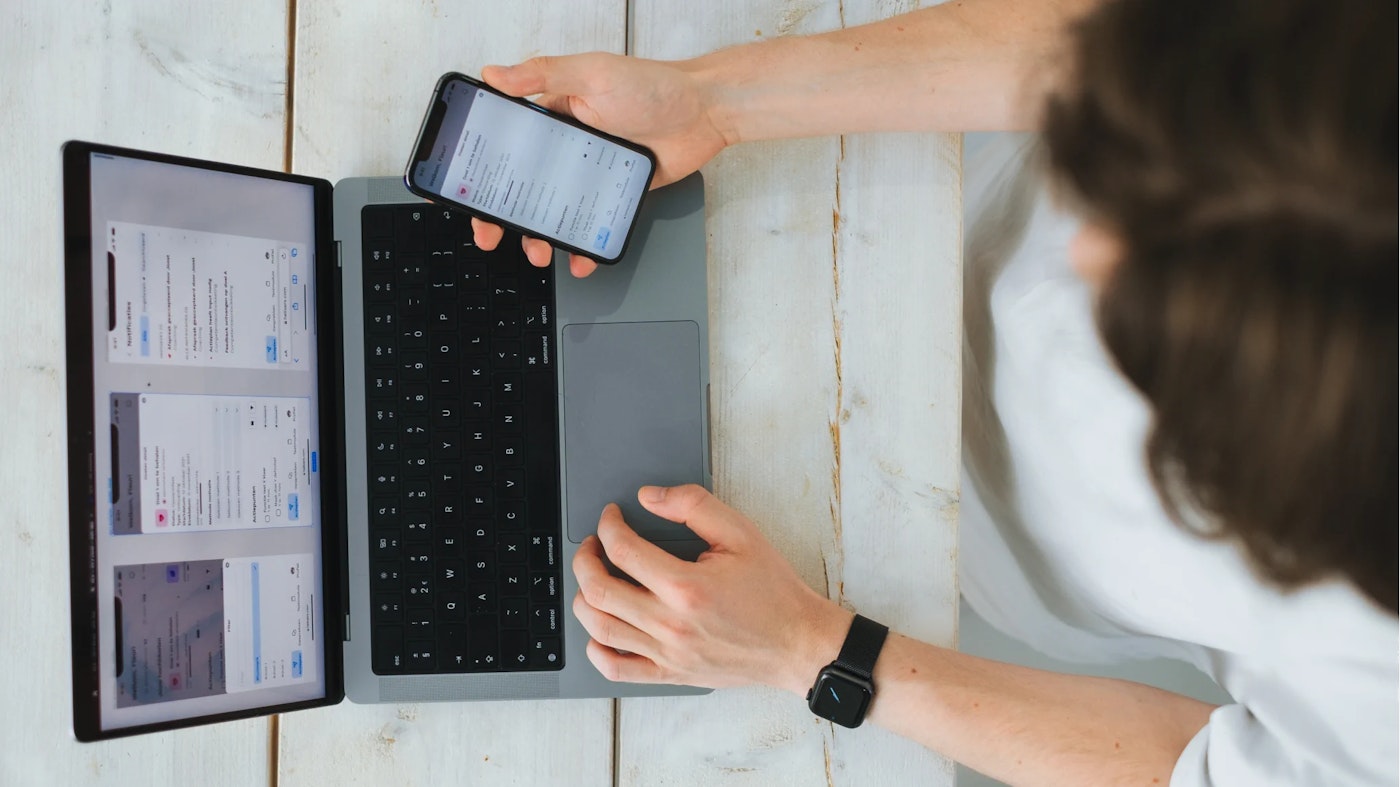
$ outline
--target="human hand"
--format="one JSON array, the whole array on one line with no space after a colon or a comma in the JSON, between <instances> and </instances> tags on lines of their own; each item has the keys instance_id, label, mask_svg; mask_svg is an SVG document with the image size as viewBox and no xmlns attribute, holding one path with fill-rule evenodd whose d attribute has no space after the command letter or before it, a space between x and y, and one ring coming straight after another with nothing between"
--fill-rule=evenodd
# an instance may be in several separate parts
<instances>
[{"instance_id":1,"label":"human hand","mask_svg":"<svg viewBox=\"0 0 1400 787\"><path fill-rule=\"evenodd\" d=\"M678 683L715 688L761 683L804 694L821 668L835 659L853 616L808 587L748 518L726 505L698 485L641 488L637 498L650 513L685 524L711 546L694 564L674 557L637 534L623 520L619 507L609 503L601 516L597 535L584 540L572 563L581 590L573 602L573 611L593 639L587 644L588 659L609 680L628 682ZM609 574L604 556L639 584Z\"/></svg>"},{"instance_id":2,"label":"human hand","mask_svg":"<svg viewBox=\"0 0 1400 787\"><path fill-rule=\"evenodd\" d=\"M605 53L590 53L577 55L533 58L513 67L487 66L481 72L485 83L514 97L538 95L536 102L548 109L573 116L585 124L649 147L656 155L658 164L652 187L674 182L697 170L729 143L713 120L709 98L685 64L638 59ZM472 218L476 244L487 251L495 248L504 234L501 226ZM534 266L548 266L553 252L547 241L526 237L521 240L527 257ZM597 267L593 259L570 254L570 271L576 276L587 276Z\"/></svg>"}]
</instances>

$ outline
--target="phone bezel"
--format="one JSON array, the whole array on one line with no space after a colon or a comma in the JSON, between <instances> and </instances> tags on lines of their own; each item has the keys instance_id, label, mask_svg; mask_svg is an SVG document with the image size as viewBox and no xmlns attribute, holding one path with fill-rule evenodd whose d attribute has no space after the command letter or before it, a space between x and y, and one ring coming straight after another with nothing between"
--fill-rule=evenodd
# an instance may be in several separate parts
<instances>
[{"instance_id":1,"label":"phone bezel","mask_svg":"<svg viewBox=\"0 0 1400 787\"><path fill-rule=\"evenodd\" d=\"M404 175L405 186L411 192L436 204L441 204L493 223L526 236L542 238L558 249L594 260L602 264L615 264L625 256L644 203L655 179L657 160L655 154L645 146L607 133L585 124L570 116L555 112L526 99L510 96L476 79L458 72L447 72L438 80L420 126ZM437 137L428 138L430 124L434 111L443 100L443 92L452 80L461 81L590 134L602 140L616 144L645 157L649 164L646 183L616 257L604 257L595 252L526 228L502 218L469 206L418 185L413 178L416 165L430 153Z\"/></svg>"}]
</instances>

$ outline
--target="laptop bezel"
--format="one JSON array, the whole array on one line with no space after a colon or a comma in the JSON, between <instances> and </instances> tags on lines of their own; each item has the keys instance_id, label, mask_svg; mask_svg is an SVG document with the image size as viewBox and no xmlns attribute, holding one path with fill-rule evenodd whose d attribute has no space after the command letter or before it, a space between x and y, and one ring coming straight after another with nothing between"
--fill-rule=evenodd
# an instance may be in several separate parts
<instances>
[{"instance_id":1,"label":"laptop bezel","mask_svg":"<svg viewBox=\"0 0 1400 787\"><path fill-rule=\"evenodd\" d=\"M339 380L341 352L337 260L332 223L332 186L328 180L84 141L69 141L62 146L67 424L67 462L73 729L76 739L87 742L269 715L274 713L339 704L344 699L343 620L345 577L342 411ZM97 501L93 337L91 155L111 155L311 186L314 199L317 343L319 362L317 384L321 446L322 571L319 578L323 613L325 697L147 724L107 729L101 727L99 612L97 592Z\"/></svg>"}]
</instances>

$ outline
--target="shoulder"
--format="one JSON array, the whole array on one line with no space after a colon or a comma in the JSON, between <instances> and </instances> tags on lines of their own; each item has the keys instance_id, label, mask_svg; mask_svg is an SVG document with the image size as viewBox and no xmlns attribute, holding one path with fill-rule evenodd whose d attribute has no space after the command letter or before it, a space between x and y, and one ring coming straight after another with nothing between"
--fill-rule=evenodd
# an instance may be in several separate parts
<instances>
[{"instance_id":1,"label":"shoulder","mask_svg":"<svg viewBox=\"0 0 1400 787\"><path fill-rule=\"evenodd\" d=\"M1395 784L1400 756L1400 708L1396 700L1400 687L1400 622L1348 584L1337 580L1284 594L1262 588L1257 598L1248 653L1215 654L1217 677L1237 702L1216 710L1207 726L1183 755L1174 784Z\"/></svg>"}]
</instances>

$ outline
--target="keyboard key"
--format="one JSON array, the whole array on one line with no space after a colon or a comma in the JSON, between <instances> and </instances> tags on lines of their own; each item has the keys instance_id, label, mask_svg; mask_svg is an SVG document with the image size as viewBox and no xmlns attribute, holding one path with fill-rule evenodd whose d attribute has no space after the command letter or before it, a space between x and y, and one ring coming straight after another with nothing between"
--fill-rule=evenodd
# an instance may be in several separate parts
<instances>
[{"instance_id":1,"label":"keyboard key","mask_svg":"<svg viewBox=\"0 0 1400 787\"><path fill-rule=\"evenodd\" d=\"M467 577L474 582L489 581L495 580L495 566L494 555L484 554L474 554L467 566Z\"/></svg>"},{"instance_id":2,"label":"keyboard key","mask_svg":"<svg viewBox=\"0 0 1400 787\"><path fill-rule=\"evenodd\" d=\"M557 607L550 605L536 605L531 608L529 629L534 634L556 634L559 630L559 612Z\"/></svg>"},{"instance_id":3,"label":"keyboard key","mask_svg":"<svg viewBox=\"0 0 1400 787\"><path fill-rule=\"evenodd\" d=\"M402 252L413 251L421 251L424 247L424 227L427 211L426 206L422 208L401 209L396 212L394 218L394 243L396 248Z\"/></svg>"},{"instance_id":4,"label":"keyboard key","mask_svg":"<svg viewBox=\"0 0 1400 787\"><path fill-rule=\"evenodd\" d=\"M525 599L508 597L501 600L501 624L503 629L525 629L528 624L528 605Z\"/></svg>"},{"instance_id":5,"label":"keyboard key","mask_svg":"<svg viewBox=\"0 0 1400 787\"><path fill-rule=\"evenodd\" d=\"M405 610L405 621L408 639L418 640L431 638L434 634L435 628L435 616L431 610L411 607Z\"/></svg>"},{"instance_id":6,"label":"keyboard key","mask_svg":"<svg viewBox=\"0 0 1400 787\"><path fill-rule=\"evenodd\" d=\"M509 563L513 564L524 563L526 560L525 535L517 533L503 533L500 537L498 543L498 552L500 559L503 564Z\"/></svg>"},{"instance_id":7,"label":"keyboard key","mask_svg":"<svg viewBox=\"0 0 1400 787\"><path fill-rule=\"evenodd\" d=\"M501 632L499 642L504 669L519 668L527 664L529 657L529 644L526 632L514 630L506 630Z\"/></svg>"},{"instance_id":8,"label":"keyboard key","mask_svg":"<svg viewBox=\"0 0 1400 787\"><path fill-rule=\"evenodd\" d=\"M402 596L396 593L375 594L372 600L372 614L376 622L398 622L402 620L403 611Z\"/></svg>"},{"instance_id":9,"label":"keyboard key","mask_svg":"<svg viewBox=\"0 0 1400 787\"><path fill-rule=\"evenodd\" d=\"M406 651L404 647L402 627L397 626L376 626L372 639L372 670L378 674L396 674L404 671L407 665Z\"/></svg>"},{"instance_id":10,"label":"keyboard key","mask_svg":"<svg viewBox=\"0 0 1400 787\"><path fill-rule=\"evenodd\" d=\"M502 530L519 530L524 529L526 522L525 510L527 505L524 499L508 497L498 491L498 498L495 505L496 511L496 520ZM505 493L514 493L516 489L507 489ZM506 484L512 483L506 480Z\"/></svg>"},{"instance_id":11,"label":"keyboard key","mask_svg":"<svg viewBox=\"0 0 1400 787\"><path fill-rule=\"evenodd\" d=\"M561 640L557 637L534 637L529 642L530 662L532 666L541 667L551 667L558 668L562 663L562 657Z\"/></svg>"},{"instance_id":12,"label":"keyboard key","mask_svg":"<svg viewBox=\"0 0 1400 787\"><path fill-rule=\"evenodd\" d=\"M468 647L474 662L483 665L488 669L499 669L499 622L495 615L474 615L469 619L468 638Z\"/></svg>"},{"instance_id":13,"label":"keyboard key","mask_svg":"<svg viewBox=\"0 0 1400 787\"><path fill-rule=\"evenodd\" d=\"M558 599L558 581L554 573L535 573L532 577L531 600L536 603L552 603Z\"/></svg>"},{"instance_id":14,"label":"keyboard key","mask_svg":"<svg viewBox=\"0 0 1400 787\"><path fill-rule=\"evenodd\" d=\"M524 564L508 564L502 566L499 573L498 584L503 597L523 597L528 593L530 585L529 572Z\"/></svg>"},{"instance_id":15,"label":"keyboard key","mask_svg":"<svg viewBox=\"0 0 1400 787\"><path fill-rule=\"evenodd\" d=\"M459 280L462 286L462 291L479 292L485 292L487 284L486 280L487 266L483 263L467 263L459 265Z\"/></svg>"},{"instance_id":16,"label":"keyboard key","mask_svg":"<svg viewBox=\"0 0 1400 787\"><path fill-rule=\"evenodd\" d=\"M364 237L368 239L373 238L377 239L390 237L393 232L393 218L391 213L382 209L381 206L368 206L362 209L361 219Z\"/></svg>"},{"instance_id":17,"label":"keyboard key","mask_svg":"<svg viewBox=\"0 0 1400 787\"><path fill-rule=\"evenodd\" d=\"M522 368L527 372L537 373L542 372L553 372L554 361L552 357L549 334L540 333L532 333L524 339L522 354Z\"/></svg>"},{"instance_id":18,"label":"keyboard key","mask_svg":"<svg viewBox=\"0 0 1400 787\"><path fill-rule=\"evenodd\" d=\"M440 669L453 672L467 671L470 667L470 658L467 647L467 634L466 627L460 623L447 624L440 628L437 641L438 653L438 662Z\"/></svg>"},{"instance_id":19,"label":"keyboard key","mask_svg":"<svg viewBox=\"0 0 1400 787\"><path fill-rule=\"evenodd\" d=\"M497 611L497 587L491 583L478 582L472 584L468 599L469 609L472 615L493 614Z\"/></svg>"},{"instance_id":20,"label":"keyboard key","mask_svg":"<svg viewBox=\"0 0 1400 787\"><path fill-rule=\"evenodd\" d=\"M409 667L415 671L431 671L436 665L435 653L437 649L432 641L421 641L419 642L410 642L407 646Z\"/></svg>"},{"instance_id":21,"label":"keyboard key","mask_svg":"<svg viewBox=\"0 0 1400 787\"><path fill-rule=\"evenodd\" d=\"M439 597L438 606L438 615L441 620L448 621L461 621L466 619L467 602L465 593L457 592L445 592Z\"/></svg>"},{"instance_id":22,"label":"keyboard key","mask_svg":"<svg viewBox=\"0 0 1400 787\"><path fill-rule=\"evenodd\" d=\"M400 549L400 540L397 532L387 531L377 531L371 533L371 560L395 560L399 557Z\"/></svg>"},{"instance_id":23,"label":"keyboard key","mask_svg":"<svg viewBox=\"0 0 1400 787\"><path fill-rule=\"evenodd\" d=\"M375 564L370 573L372 590L395 590L402 586L402 572L397 562L381 562Z\"/></svg>"},{"instance_id":24,"label":"keyboard key","mask_svg":"<svg viewBox=\"0 0 1400 787\"><path fill-rule=\"evenodd\" d=\"M374 270L365 272L364 281L364 289L367 299L376 302L392 301L397 293L396 277L392 271L382 270Z\"/></svg>"},{"instance_id":25,"label":"keyboard key","mask_svg":"<svg viewBox=\"0 0 1400 787\"><path fill-rule=\"evenodd\" d=\"M428 316L429 329L436 332L451 331L455 332L458 326L458 316L456 308L441 308L431 310Z\"/></svg>"},{"instance_id":26,"label":"keyboard key","mask_svg":"<svg viewBox=\"0 0 1400 787\"><path fill-rule=\"evenodd\" d=\"M553 568L558 558L554 535L536 535L530 537L530 565L537 569Z\"/></svg>"},{"instance_id":27,"label":"keyboard key","mask_svg":"<svg viewBox=\"0 0 1400 787\"><path fill-rule=\"evenodd\" d=\"M466 563L459 559L438 560L437 584L440 589L447 590L465 589L467 577Z\"/></svg>"}]
</instances>

